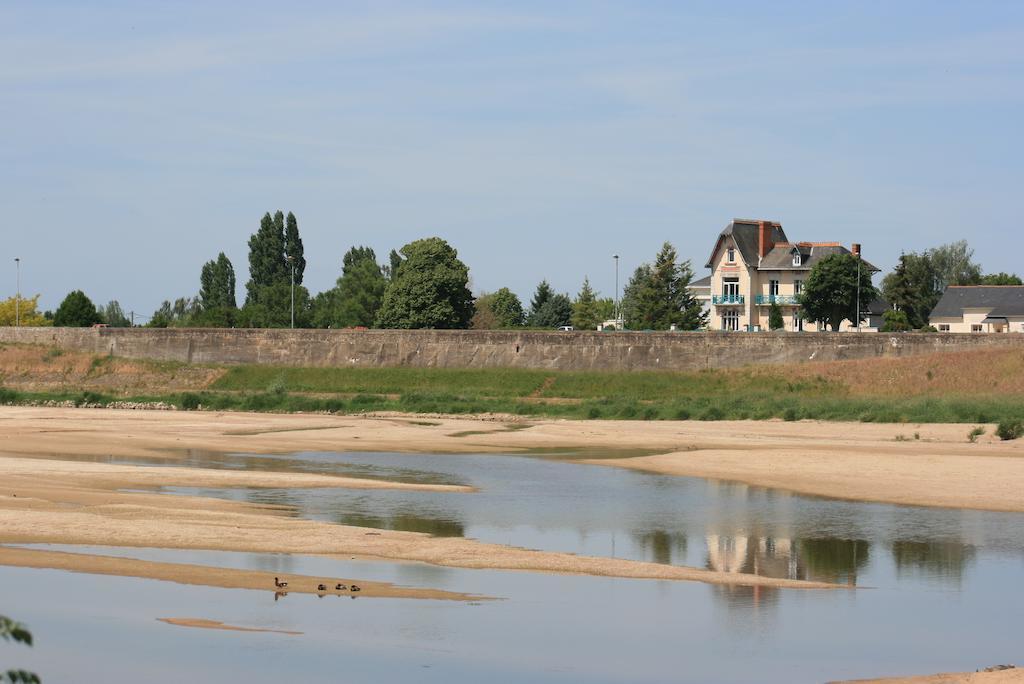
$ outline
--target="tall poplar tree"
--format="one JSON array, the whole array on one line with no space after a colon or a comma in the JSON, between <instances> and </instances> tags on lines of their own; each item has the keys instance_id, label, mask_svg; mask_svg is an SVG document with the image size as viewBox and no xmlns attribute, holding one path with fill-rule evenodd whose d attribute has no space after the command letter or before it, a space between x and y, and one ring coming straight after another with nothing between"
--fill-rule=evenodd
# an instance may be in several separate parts
<instances>
[{"instance_id":1,"label":"tall poplar tree","mask_svg":"<svg viewBox=\"0 0 1024 684\"><path fill-rule=\"evenodd\" d=\"M295 284L300 285L303 280L303 276L306 263L302 241L298 230L297 221L293 213L288 212L284 234L284 253L286 260L293 260L286 264L289 281L291 277L291 269L294 265Z\"/></svg>"}]
</instances>

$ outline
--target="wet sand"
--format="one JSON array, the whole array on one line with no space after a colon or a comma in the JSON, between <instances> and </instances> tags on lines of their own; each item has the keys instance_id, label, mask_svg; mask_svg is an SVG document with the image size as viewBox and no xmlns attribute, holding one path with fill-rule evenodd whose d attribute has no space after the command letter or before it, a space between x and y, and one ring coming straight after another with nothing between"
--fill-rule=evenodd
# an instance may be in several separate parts
<instances>
[{"instance_id":1,"label":"wet sand","mask_svg":"<svg viewBox=\"0 0 1024 684\"><path fill-rule=\"evenodd\" d=\"M186 627L229 631L248 632L271 633L293 636L303 635L303 632L296 631L282 630L264 628L254 628L230 625L217 621L199 618L157 618L158 621L173 625Z\"/></svg>"},{"instance_id":2,"label":"wet sand","mask_svg":"<svg viewBox=\"0 0 1024 684\"><path fill-rule=\"evenodd\" d=\"M473 601L487 598L468 594L425 588L403 587L384 582L365 581L358 578L320 577L174 563L159 562L120 557L0 546L0 565L16 567L65 570L82 573L143 578L189 585L303 594L352 595L349 591L337 591L333 588L340 582L348 586L354 583L360 587L358 597L373 597ZM275 586L275 576L289 585L279 591ZM316 588L322 583L329 587L328 591L322 592Z\"/></svg>"},{"instance_id":3,"label":"wet sand","mask_svg":"<svg viewBox=\"0 0 1024 684\"><path fill-rule=\"evenodd\" d=\"M478 453L581 448L662 453L623 459L600 459L600 463L660 473L727 479L814 495L903 504L1024 512L1024 439L1005 443L994 439L991 424L976 444L966 438L972 424L884 424L762 421L681 422L524 420L514 417L492 417L488 420L401 415L366 417L345 416L0 407L0 452L16 455L105 454L175 459L171 449L185 448L235 452L274 453L301 451L376 451Z\"/></svg>"},{"instance_id":4,"label":"wet sand","mask_svg":"<svg viewBox=\"0 0 1024 684\"><path fill-rule=\"evenodd\" d=\"M661 422L548 421L517 423L510 429L506 419L435 418L391 415L374 417L1 407L0 418L0 543L46 543L290 553L419 562L452 567L501 569L797 588L833 588L830 584L718 572L704 569L523 549L459 538L440 538L418 533L369 529L293 518L281 507L134 491L158 485L272 487L392 487L438 489L460 496L473 496L469 488L446 485L418 485L311 474L197 469L173 465L188 449L262 453L299 451L405 451L463 453L510 452L564 448L603 449L625 454L641 448L663 454L592 460L587 462L673 474L724 478L814 494L879 501L1024 511L1024 452L1018 443L966 443L967 425L920 426L766 422ZM60 460L61 453L160 457L168 466L139 466ZM918 439L896 440L917 432Z\"/></svg>"},{"instance_id":5,"label":"wet sand","mask_svg":"<svg viewBox=\"0 0 1024 684\"><path fill-rule=\"evenodd\" d=\"M999 671L981 672L944 673L929 675L863 680L852 680L840 682L835 682L831 684L1018 684L1024 681L1024 669L1017 668Z\"/></svg>"}]
</instances>

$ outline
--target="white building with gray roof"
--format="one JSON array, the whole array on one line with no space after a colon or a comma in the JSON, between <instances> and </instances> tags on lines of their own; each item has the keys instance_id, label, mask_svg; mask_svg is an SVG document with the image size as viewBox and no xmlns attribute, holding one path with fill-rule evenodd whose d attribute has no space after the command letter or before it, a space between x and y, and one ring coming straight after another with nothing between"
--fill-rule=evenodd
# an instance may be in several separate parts
<instances>
[{"instance_id":1,"label":"white building with gray roof","mask_svg":"<svg viewBox=\"0 0 1024 684\"><path fill-rule=\"evenodd\" d=\"M941 332L968 333L991 333L1024 332L1024 286L948 286L929 317L929 323Z\"/></svg>"}]
</instances>

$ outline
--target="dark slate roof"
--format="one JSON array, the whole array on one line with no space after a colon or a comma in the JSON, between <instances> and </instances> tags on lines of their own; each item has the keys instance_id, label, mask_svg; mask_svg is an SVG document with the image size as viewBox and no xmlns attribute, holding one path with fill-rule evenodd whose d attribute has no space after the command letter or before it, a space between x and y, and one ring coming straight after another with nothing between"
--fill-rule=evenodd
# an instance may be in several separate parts
<instances>
[{"instance_id":1,"label":"dark slate roof","mask_svg":"<svg viewBox=\"0 0 1024 684\"><path fill-rule=\"evenodd\" d=\"M959 318L963 316L963 309L972 308L991 308L989 315L995 317L1024 316L1024 286L948 286L930 316L934 318L946 317Z\"/></svg>"},{"instance_id":2,"label":"dark slate roof","mask_svg":"<svg viewBox=\"0 0 1024 684\"><path fill-rule=\"evenodd\" d=\"M873 315L879 315L884 314L884 312L892 308L888 301L883 298L879 297L870 302L862 313L869 313Z\"/></svg>"},{"instance_id":3,"label":"dark slate roof","mask_svg":"<svg viewBox=\"0 0 1024 684\"><path fill-rule=\"evenodd\" d=\"M809 271L822 259L832 254L851 254L848 249L837 243L801 243L793 244L785 243L776 245L764 258L759 266L759 270L782 270ZM797 248L802 255L801 266L793 266L793 252ZM865 268L873 272L878 272L879 269L865 260L862 262Z\"/></svg>"},{"instance_id":4,"label":"dark slate roof","mask_svg":"<svg viewBox=\"0 0 1024 684\"><path fill-rule=\"evenodd\" d=\"M710 288L712 276L710 275L705 277L698 280L691 281L689 284L689 287L694 288Z\"/></svg>"},{"instance_id":5,"label":"dark slate roof","mask_svg":"<svg viewBox=\"0 0 1024 684\"><path fill-rule=\"evenodd\" d=\"M759 220L735 219L722 230L706 265L707 268L712 268L714 255L722 241L725 237L732 236L745 263L752 266L756 266L758 262L759 244ZM774 242L786 242L787 238L781 227L776 224L773 228L772 238Z\"/></svg>"}]
</instances>

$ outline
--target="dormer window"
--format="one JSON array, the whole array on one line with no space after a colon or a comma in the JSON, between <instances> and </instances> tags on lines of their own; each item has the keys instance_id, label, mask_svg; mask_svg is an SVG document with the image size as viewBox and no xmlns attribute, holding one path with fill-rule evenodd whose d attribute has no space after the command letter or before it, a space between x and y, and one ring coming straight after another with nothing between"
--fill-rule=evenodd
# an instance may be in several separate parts
<instances>
[{"instance_id":1,"label":"dormer window","mask_svg":"<svg viewBox=\"0 0 1024 684\"><path fill-rule=\"evenodd\" d=\"M798 267L802 265L802 257L801 253L797 250L793 250L792 255L792 264L794 267Z\"/></svg>"},{"instance_id":2,"label":"dormer window","mask_svg":"<svg viewBox=\"0 0 1024 684\"><path fill-rule=\"evenodd\" d=\"M727 263L735 263L735 249L730 246L727 250Z\"/></svg>"}]
</instances>

